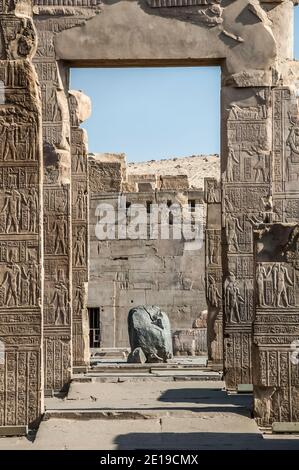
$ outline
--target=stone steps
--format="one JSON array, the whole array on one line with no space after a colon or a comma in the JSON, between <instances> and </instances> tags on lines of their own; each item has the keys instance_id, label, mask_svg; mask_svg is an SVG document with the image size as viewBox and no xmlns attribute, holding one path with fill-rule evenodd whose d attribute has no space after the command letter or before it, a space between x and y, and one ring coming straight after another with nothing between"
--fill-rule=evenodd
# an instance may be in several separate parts
<instances>
[{"instance_id":1,"label":"stone steps","mask_svg":"<svg viewBox=\"0 0 299 470\"><path fill-rule=\"evenodd\" d=\"M128 373L100 373L74 374L72 380L73 383L99 382L106 383L111 382L109 383L126 382L128 381L133 382L151 382L155 381L162 382L187 381L217 381L222 380L222 372L206 371L199 371L195 370L193 371L174 371L170 372L158 371L147 373L142 372Z\"/></svg>"}]
</instances>

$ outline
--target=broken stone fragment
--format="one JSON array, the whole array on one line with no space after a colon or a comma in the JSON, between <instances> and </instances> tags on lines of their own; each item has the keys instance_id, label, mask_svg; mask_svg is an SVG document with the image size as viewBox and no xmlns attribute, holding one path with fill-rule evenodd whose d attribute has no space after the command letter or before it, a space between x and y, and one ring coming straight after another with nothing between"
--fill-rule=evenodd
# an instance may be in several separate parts
<instances>
[{"instance_id":1,"label":"broken stone fragment","mask_svg":"<svg viewBox=\"0 0 299 470\"><path fill-rule=\"evenodd\" d=\"M138 306L130 310L128 316L128 330L131 349L131 354L129 355L128 362L146 362L150 363L155 362L165 362L173 356L172 343L170 324L168 317L158 306ZM146 361L143 361L143 354L145 357ZM137 352L136 349L142 350ZM139 361L135 360L139 358Z\"/></svg>"}]
</instances>

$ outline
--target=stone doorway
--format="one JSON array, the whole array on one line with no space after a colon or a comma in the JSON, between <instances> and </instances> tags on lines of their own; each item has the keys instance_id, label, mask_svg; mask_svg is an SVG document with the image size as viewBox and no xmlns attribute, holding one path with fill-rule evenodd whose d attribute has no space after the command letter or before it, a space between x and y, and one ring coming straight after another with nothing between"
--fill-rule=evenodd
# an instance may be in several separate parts
<instances>
[{"instance_id":1,"label":"stone doorway","mask_svg":"<svg viewBox=\"0 0 299 470\"><path fill-rule=\"evenodd\" d=\"M201 313L207 309L205 287L205 253L204 228L206 217L206 205L204 201L204 176L220 178L219 138L220 134L220 69L216 67L124 68L70 69L71 87L81 89L92 99L92 116L82 124L89 134L90 252L89 266L90 274L88 294L89 313L95 307L101 304L102 328L101 355L115 347L116 358L129 348L127 317L130 309L143 304L157 304L168 314L175 340L175 356L207 356L206 320L199 321ZM169 213L168 224L178 223L173 214L175 204L185 208L193 219L193 231L198 211L202 211L200 245L192 247L184 238L183 230L179 239L174 239L171 229L168 237L162 240L161 224L153 229L158 234L151 233L151 218L157 204L168 206ZM117 219L120 212L118 202L120 197L125 200L127 223L125 236L118 237L117 226L112 239L100 240L96 233L100 218L100 206L111 204ZM146 208L147 234L140 234L141 239L131 238L129 214L139 204ZM200 114L198 110L206 108L211 103L210 114ZM212 150L205 156L203 149L208 147ZM210 145L204 141L209 134ZM132 144L133 137L138 143Z\"/></svg>"},{"instance_id":2,"label":"stone doorway","mask_svg":"<svg viewBox=\"0 0 299 470\"><path fill-rule=\"evenodd\" d=\"M272 387L280 385L285 400L280 421L298 419L298 375L289 366L290 345L296 333L298 304L297 283L289 284L285 305L272 305L268 298L258 306L256 299L256 277L259 276L260 299L264 298L262 285L268 283L284 285L287 271L297 271L296 230L286 246L288 252L267 257L267 266L256 265L266 261L259 258L260 238L267 238L264 227L255 231L255 257L253 227L269 223L276 234L278 224L297 224L299 220L298 163L298 64L293 59L293 6L298 1L256 2L241 0L220 3L195 0L181 7L181 2L144 0L136 1L60 1L54 6L50 0L36 0L33 21L30 7L26 1L16 5L3 2L0 7L3 17L0 72L9 98L8 107L1 105L5 143L1 150L2 185L0 189L4 207L8 208L8 218L3 216L1 224L2 257L0 261L2 278L0 321L1 340L4 344L7 367L0 366L0 425L35 425L43 410L43 390L63 390L70 382L74 367L86 367L89 362L87 320L88 260L88 179L85 136L79 124L86 118L86 107L80 94L69 90L69 71L71 67L94 66L221 65L221 188L214 183L207 185L205 196L212 206L209 247L221 236L221 268L209 271L210 302L215 306L218 291L224 313L224 369L227 390L236 390L239 385L255 382L256 411L262 424L272 424L271 406L279 406L280 395L272 397ZM23 294L15 280L21 276L19 264L22 268ZM282 329L286 311L292 321ZM273 337L265 334L269 324L275 333ZM221 217L221 227L214 217L214 209ZM16 384L22 384L21 393L15 393ZM285 256L282 267L273 266ZM289 230L282 227L279 231L286 236ZM256 309L262 322L255 321ZM28 218L28 206L34 209ZM256 352L252 358L252 343ZM278 271L279 277L269 276ZM212 262L214 249L210 249Z\"/></svg>"}]
</instances>

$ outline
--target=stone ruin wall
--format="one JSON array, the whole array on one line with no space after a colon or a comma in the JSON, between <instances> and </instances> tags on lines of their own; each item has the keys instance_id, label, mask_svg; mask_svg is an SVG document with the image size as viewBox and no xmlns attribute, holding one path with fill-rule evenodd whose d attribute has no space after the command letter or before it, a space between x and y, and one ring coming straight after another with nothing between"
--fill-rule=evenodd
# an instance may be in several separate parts
<instances>
[{"instance_id":1,"label":"stone ruin wall","mask_svg":"<svg viewBox=\"0 0 299 470\"><path fill-rule=\"evenodd\" d=\"M169 316L173 333L177 330L188 330L193 335L192 325L206 307L204 276L204 239L199 249L187 250L185 240L162 240L159 235L157 240L146 239L138 240L133 239L100 241L96 236L97 208L100 203L109 203L117 210L118 198L125 195L127 203L146 205L150 203L171 203L188 204L188 200L193 200L198 204L203 205L203 189L189 189L187 175L173 176L167 175L160 177L152 174L136 175L126 174L123 156L105 155L100 158L89 157L90 180L90 276L88 294L88 307L100 307L101 331L101 347L129 347L127 319L129 309L141 305L159 305ZM149 236L147 225L146 230Z\"/></svg>"}]
</instances>

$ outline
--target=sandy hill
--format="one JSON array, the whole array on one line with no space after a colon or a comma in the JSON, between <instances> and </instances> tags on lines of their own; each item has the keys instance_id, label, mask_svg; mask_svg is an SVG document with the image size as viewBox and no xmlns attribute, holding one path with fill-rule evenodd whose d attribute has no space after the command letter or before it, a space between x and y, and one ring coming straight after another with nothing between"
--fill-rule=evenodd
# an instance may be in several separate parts
<instances>
[{"instance_id":1,"label":"sandy hill","mask_svg":"<svg viewBox=\"0 0 299 470\"><path fill-rule=\"evenodd\" d=\"M190 187L195 188L203 188L204 184L204 177L214 177L219 179L220 175L220 160L219 155L193 155L188 157L174 158L170 159L154 160L143 162L137 162L129 163L127 167L127 174L146 174L169 175L187 175L189 180Z\"/></svg>"}]
</instances>

